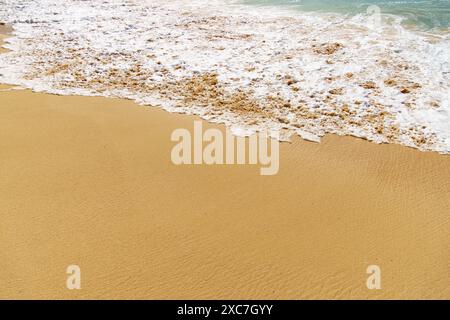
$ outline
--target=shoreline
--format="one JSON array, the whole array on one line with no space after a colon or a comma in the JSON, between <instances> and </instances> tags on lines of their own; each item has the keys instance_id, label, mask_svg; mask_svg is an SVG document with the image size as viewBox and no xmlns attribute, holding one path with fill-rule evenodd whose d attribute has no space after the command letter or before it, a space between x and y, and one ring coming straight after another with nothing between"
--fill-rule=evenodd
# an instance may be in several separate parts
<instances>
[{"instance_id":1,"label":"shoreline","mask_svg":"<svg viewBox=\"0 0 450 320\"><path fill-rule=\"evenodd\" d=\"M192 115L166 110L163 106L142 105L130 98L110 97L104 97L100 96L101 98L110 99L117 99L131 102L145 108L156 108L165 112L175 114L179 114L196 117L204 123L209 123L210 125L223 126L227 126L223 123L217 123L203 118L196 115ZM390 143L380 143L378 144L371 141L364 137L361 137L349 134L343 134L343 135L328 133L318 141L310 138L308 134L303 136L295 135L289 139L299 138L308 143L315 143L322 144L321 140L329 136L347 137L353 139L357 139L376 144L377 145L392 144ZM0 25L0 54L11 51L2 47L5 39L11 37L14 30L9 24ZM441 153L437 151L429 150L420 150L415 147L393 143L399 147L415 150L424 153L430 153L437 154L444 157L450 157L450 153ZM98 96L83 95L73 94L60 94L45 92L36 92L30 89L26 88L24 90L39 94L72 97L100 97ZM16 85L5 83L0 83L0 89L7 89L16 87ZM281 139L279 142L282 144L291 144L293 141ZM248 135L244 138L248 139Z\"/></svg>"},{"instance_id":2,"label":"shoreline","mask_svg":"<svg viewBox=\"0 0 450 320\"><path fill-rule=\"evenodd\" d=\"M103 9L120 16L129 18L130 26L146 36L136 38L132 47L124 51L120 39L130 37L128 26L124 30L113 27L108 20L92 21L103 26L92 36L99 39L97 50L90 50L90 37L73 36L63 20L55 20L53 28L58 31L51 37L39 23L28 29L25 23L16 25L18 38L11 47L23 48L25 59L14 53L1 60L5 67L1 69L4 81L42 92L71 95L102 96L132 99L143 105L159 105L168 111L198 115L210 122L224 123L243 135L266 130L280 131L281 141L297 134L306 139L317 141L327 133L356 136L378 143L392 143L445 154L450 152L450 132L447 125L448 103L445 93L446 73L441 71L446 59L437 53L446 48L446 43L432 43L420 36L406 30L400 32L388 24L373 26L364 19L336 21L342 28L322 23L325 18L293 15L282 10L275 13L259 8L257 12L262 14L261 19L253 20L254 14L246 6L230 7L237 15L232 15L217 4L209 10L193 10L204 2L195 0L192 6L177 7L181 2L168 3L158 2L152 7L123 7L108 6ZM73 7L82 10L94 10L92 0L76 4L70 2L55 5L55 15L61 14ZM43 10L39 4L31 4L16 14L18 18L27 17ZM83 31L86 20L75 18L73 26ZM148 25L161 23L160 16L166 16L162 28L157 31ZM187 42L180 36L187 31L193 39ZM315 25L316 34L311 36L301 30L310 30ZM105 48L105 44L118 49L113 52ZM159 36L161 32L172 36L168 38ZM285 35L296 35L294 41ZM114 37L102 38L110 32ZM252 20L252 32L247 28ZM142 18L149 24L141 24ZM205 60L201 56L211 57Z\"/></svg>"},{"instance_id":3,"label":"shoreline","mask_svg":"<svg viewBox=\"0 0 450 320\"><path fill-rule=\"evenodd\" d=\"M0 54L2 54L8 52L10 51L2 46L4 45L6 39L10 37L13 30L9 25L5 24L1 24L0 27ZM0 83L0 90L4 90L9 88L12 87L12 86L8 84Z\"/></svg>"}]
</instances>

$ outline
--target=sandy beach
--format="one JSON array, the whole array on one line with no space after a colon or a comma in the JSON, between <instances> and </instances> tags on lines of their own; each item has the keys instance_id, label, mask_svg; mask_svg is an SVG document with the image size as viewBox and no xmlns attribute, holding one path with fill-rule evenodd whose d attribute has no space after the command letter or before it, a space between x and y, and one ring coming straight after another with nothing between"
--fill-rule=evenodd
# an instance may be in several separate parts
<instances>
[{"instance_id":1,"label":"sandy beach","mask_svg":"<svg viewBox=\"0 0 450 320\"><path fill-rule=\"evenodd\" d=\"M0 140L1 146L0 213L2 222L0 236L0 298L63 299L93 298L132 299L208 299L389 298L450 298L447 276L450 270L450 192L449 157L393 145L378 145L350 137L327 136L320 145L296 139L280 146L280 174L270 177L260 176L256 166L174 166L170 160L170 133L177 128L191 128L195 117L173 114L155 108L139 106L127 100L86 97L66 97L21 91L1 91L0 96ZM82 290L68 290L65 285L67 265L78 264L82 271ZM368 290L366 268L373 264L379 265L382 271L382 290Z\"/></svg>"},{"instance_id":2,"label":"sandy beach","mask_svg":"<svg viewBox=\"0 0 450 320\"><path fill-rule=\"evenodd\" d=\"M35 93L28 90L11 90L9 85L0 85L0 282L0 299L357 299L449 299L450 247L450 157L396 145L378 145L358 138L327 135L320 144L293 138L292 143L280 144L280 172L273 176L261 176L255 165L175 166L169 157L173 146L170 135L177 128L191 129L198 117L169 113L157 108L140 106L129 100L94 97L63 96ZM81 267L81 290L67 290L66 285L66 267L74 264ZM368 265L379 265L382 272L382 290L369 290L366 285ZM204 127L225 130L225 126L203 123ZM5 26L0 26L0 34L8 31Z\"/></svg>"}]
</instances>

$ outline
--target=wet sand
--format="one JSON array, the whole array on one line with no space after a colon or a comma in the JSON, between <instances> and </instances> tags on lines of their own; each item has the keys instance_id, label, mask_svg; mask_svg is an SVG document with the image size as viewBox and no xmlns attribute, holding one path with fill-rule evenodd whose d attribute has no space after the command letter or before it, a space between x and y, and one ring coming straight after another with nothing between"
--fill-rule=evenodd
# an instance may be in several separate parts
<instances>
[{"instance_id":1,"label":"wet sand","mask_svg":"<svg viewBox=\"0 0 450 320\"><path fill-rule=\"evenodd\" d=\"M377 145L357 138L327 136L320 145L296 139L280 146L280 172L274 176L259 176L259 166L244 165L226 166L176 166L171 163L170 154L173 144L169 136L175 128L192 129L195 117L168 113L155 108L139 106L130 101L90 97L66 97L22 91L0 91L0 298L61 299L97 298L128 299L309 299L450 298L450 157L415 150L395 145ZM66 267L73 264L81 266L81 290L67 290L66 285ZM368 290L366 268L370 265L380 265L382 290ZM225 128L204 123L204 127Z\"/></svg>"},{"instance_id":2,"label":"wet sand","mask_svg":"<svg viewBox=\"0 0 450 320\"><path fill-rule=\"evenodd\" d=\"M4 36L12 31L12 29L7 25L0 22L0 35Z\"/></svg>"},{"instance_id":3,"label":"wet sand","mask_svg":"<svg viewBox=\"0 0 450 320\"><path fill-rule=\"evenodd\" d=\"M3 53L7 51L6 49L1 47L1 45L3 45L4 40L7 38L12 31L12 30L8 25L4 25L0 24L0 53Z\"/></svg>"}]
</instances>

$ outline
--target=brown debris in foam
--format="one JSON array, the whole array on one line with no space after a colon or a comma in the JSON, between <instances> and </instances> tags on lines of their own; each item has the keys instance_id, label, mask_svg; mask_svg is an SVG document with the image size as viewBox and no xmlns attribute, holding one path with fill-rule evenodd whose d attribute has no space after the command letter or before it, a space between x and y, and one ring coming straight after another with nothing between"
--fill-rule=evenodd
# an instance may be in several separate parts
<instances>
[{"instance_id":1,"label":"brown debris in foam","mask_svg":"<svg viewBox=\"0 0 450 320\"><path fill-rule=\"evenodd\" d=\"M274 94L263 99L257 100L251 90L239 89L233 92L226 90L226 84L219 81L217 73L213 72L195 75L187 78L159 83L150 80L153 71L136 64L126 69L113 68L99 73L86 74L82 64L78 65L72 59L63 63L59 62L49 69L53 72L70 73L75 80L66 80L63 86L91 89L101 92L117 89L127 89L132 92L156 94L164 99L174 101L177 105L185 107L200 107L205 108L205 113L216 116L227 113L237 114L243 123L254 125L260 124L267 120L282 123L284 128L294 127L327 132L341 131L356 127L371 134L375 134L390 142L400 142L400 136L405 135L418 147L433 143L424 132L406 133L390 126L391 120L385 121L386 117L393 116L384 111L384 106L378 105L372 100L368 106L367 102L355 101L345 104L339 102L339 95L343 93L343 89L338 87L327 92L311 94L317 103L324 105L324 109L320 108L308 107L309 103L307 99L293 102L283 99L281 94ZM294 91L299 90L294 84L293 77L289 75L279 75L279 80L283 81ZM374 82L368 81L360 86L370 89L378 88ZM416 88L421 87L411 82L404 81L396 83L408 87ZM170 71L166 70L165 79L171 79ZM364 102L364 108L358 107ZM161 68L157 73L163 72Z\"/></svg>"},{"instance_id":2,"label":"brown debris in foam","mask_svg":"<svg viewBox=\"0 0 450 320\"><path fill-rule=\"evenodd\" d=\"M345 114L350 114L350 110L348 105L346 104L345 103L342 107L342 112Z\"/></svg>"},{"instance_id":3,"label":"brown debris in foam","mask_svg":"<svg viewBox=\"0 0 450 320\"><path fill-rule=\"evenodd\" d=\"M331 55L342 49L344 47L342 44L338 43L325 43L327 44L322 44L318 46L317 45L313 45L313 51L318 54L327 55Z\"/></svg>"},{"instance_id":4,"label":"brown debris in foam","mask_svg":"<svg viewBox=\"0 0 450 320\"><path fill-rule=\"evenodd\" d=\"M404 87L400 90L401 93L406 94L410 93L412 91L408 88Z\"/></svg>"},{"instance_id":5,"label":"brown debris in foam","mask_svg":"<svg viewBox=\"0 0 450 320\"><path fill-rule=\"evenodd\" d=\"M435 101L431 101L430 104L431 107L435 108L439 108L440 106L440 104L439 103Z\"/></svg>"},{"instance_id":6,"label":"brown debris in foam","mask_svg":"<svg viewBox=\"0 0 450 320\"><path fill-rule=\"evenodd\" d=\"M396 86L397 83L395 79L386 79L384 82L385 85L388 86L393 87L391 86Z\"/></svg>"},{"instance_id":7,"label":"brown debris in foam","mask_svg":"<svg viewBox=\"0 0 450 320\"><path fill-rule=\"evenodd\" d=\"M254 36L250 34L232 34L224 32L223 32L215 34L209 35L208 34L207 38L209 41L224 40L222 39L231 40L248 40L252 38Z\"/></svg>"},{"instance_id":8,"label":"brown debris in foam","mask_svg":"<svg viewBox=\"0 0 450 320\"><path fill-rule=\"evenodd\" d=\"M398 87L400 92L403 94L408 94L417 89L421 88L421 85L417 83L407 80L395 78L389 78L384 81L384 85L391 87Z\"/></svg>"},{"instance_id":9,"label":"brown debris in foam","mask_svg":"<svg viewBox=\"0 0 450 320\"><path fill-rule=\"evenodd\" d=\"M63 65L58 65L48 70L45 74L49 76L49 75L53 75L62 72L60 71L64 71L70 68L68 64L61 64Z\"/></svg>"},{"instance_id":10,"label":"brown debris in foam","mask_svg":"<svg viewBox=\"0 0 450 320\"><path fill-rule=\"evenodd\" d=\"M415 90L421 88L421 85L417 83L409 82L407 85L403 86L400 90L401 93L406 94L410 93Z\"/></svg>"},{"instance_id":11,"label":"brown debris in foam","mask_svg":"<svg viewBox=\"0 0 450 320\"><path fill-rule=\"evenodd\" d=\"M181 94L184 98L185 102L191 105L200 105L206 107L210 107L217 112L229 111L240 115L247 114L253 114L265 118L272 118L271 111L262 109L260 105L256 100L252 98L250 93L240 90L232 94L226 93L225 89L219 84L216 73L209 73L198 76L195 76L178 83L181 89Z\"/></svg>"},{"instance_id":12,"label":"brown debris in foam","mask_svg":"<svg viewBox=\"0 0 450 320\"><path fill-rule=\"evenodd\" d=\"M286 84L290 86L297 83L299 81L297 80L292 76L290 75L286 75L285 78Z\"/></svg>"},{"instance_id":13,"label":"brown debris in foam","mask_svg":"<svg viewBox=\"0 0 450 320\"><path fill-rule=\"evenodd\" d=\"M342 95L344 93L344 89L342 88L336 88L329 90L329 93L335 95Z\"/></svg>"},{"instance_id":14,"label":"brown debris in foam","mask_svg":"<svg viewBox=\"0 0 450 320\"><path fill-rule=\"evenodd\" d=\"M366 89L376 89L377 87L375 83L376 82L371 81L367 81L367 82L360 84L360 86Z\"/></svg>"}]
</instances>

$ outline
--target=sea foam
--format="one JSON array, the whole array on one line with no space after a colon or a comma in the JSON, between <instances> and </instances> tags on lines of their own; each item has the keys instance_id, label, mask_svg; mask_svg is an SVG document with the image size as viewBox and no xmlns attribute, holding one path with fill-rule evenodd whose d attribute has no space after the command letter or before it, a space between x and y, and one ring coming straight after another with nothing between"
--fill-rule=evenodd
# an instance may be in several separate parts
<instances>
[{"instance_id":1,"label":"sea foam","mask_svg":"<svg viewBox=\"0 0 450 320\"><path fill-rule=\"evenodd\" d=\"M398 17L385 15L378 23L368 15L349 17L336 14L305 13L270 7L251 7L224 0L121 1L115 0L93 1L69 0L11 1L0 0L0 20L12 24L14 33L5 46L12 51L0 55L0 81L42 92L128 98L144 105L159 106L169 111L198 115L211 122L224 123L237 134L246 135L262 130L277 130L284 141L295 133L308 140L317 141L327 133L357 136L378 143L396 143L426 151L450 153L450 42L448 34L428 34L405 29Z\"/></svg>"}]
</instances>

